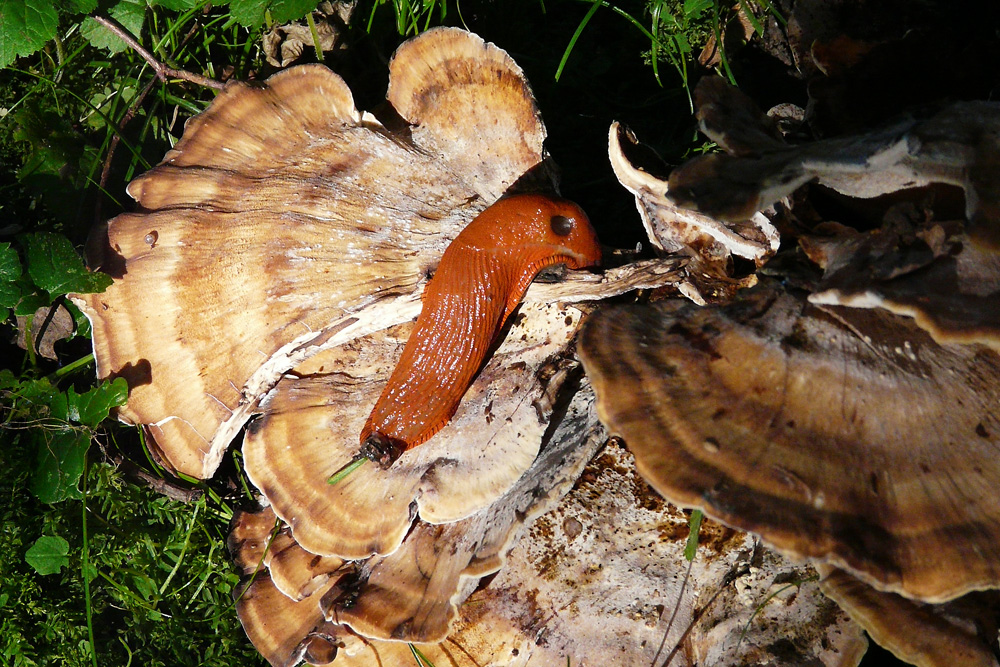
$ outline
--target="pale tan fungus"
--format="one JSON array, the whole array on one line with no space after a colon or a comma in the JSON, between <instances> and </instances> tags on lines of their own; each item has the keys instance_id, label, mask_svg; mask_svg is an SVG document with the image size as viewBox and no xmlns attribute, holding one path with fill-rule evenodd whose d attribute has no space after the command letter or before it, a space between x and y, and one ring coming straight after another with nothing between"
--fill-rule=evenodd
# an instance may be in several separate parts
<instances>
[{"instance_id":1,"label":"pale tan fungus","mask_svg":"<svg viewBox=\"0 0 1000 667\"><path fill-rule=\"evenodd\" d=\"M118 411L122 421L145 425L152 449L169 469L200 478L211 476L231 440L281 374L315 351L409 319L414 314L422 287L450 240L506 186L541 161L544 130L519 68L478 37L457 29L438 29L410 41L423 61L437 53L435 76L446 76L450 66L479 74L468 81L475 95L437 96L437 81L405 81L409 97L424 104L412 141L392 134L372 117L357 111L345 82L323 66L309 65L286 70L257 85L231 83L204 113L190 120L181 140L161 164L129 185L140 206L140 212L120 215L108 224L101 267L116 279L105 293L74 298L92 321L99 377L125 376L130 386L129 402ZM476 135L475 155L456 146L454 135L463 131ZM487 134L480 128L492 120L497 126L526 135ZM498 80L496 104L489 103L489 80ZM473 105L437 113L436 103ZM405 71L406 55L395 57L394 70ZM469 61L469 50L484 55L480 62ZM519 114L517 122L504 121L509 113Z\"/></svg>"},{"instance_id":2,"label":"pale tan fungus","mask_svg":"<svg viewBox=\"0 0 1000 667\"><path fill-rule=\"evenodd\" d=\"M609 129L609 158L619 182L635 196L636 204L651 243L661 254L675 254L690 259L676 287L680 292L697 303L726 301L737 289L755 284L756 277L752 275L740 278L733 276L733 256L750 260L760 267L779 249L779 234L766 217L760 214L748 215L746 220L734 224L676 206L671 199L667 181L644 170L630 160L629 153L638 142L632 133L616 122Z\"/></svg>"}]
</instances>

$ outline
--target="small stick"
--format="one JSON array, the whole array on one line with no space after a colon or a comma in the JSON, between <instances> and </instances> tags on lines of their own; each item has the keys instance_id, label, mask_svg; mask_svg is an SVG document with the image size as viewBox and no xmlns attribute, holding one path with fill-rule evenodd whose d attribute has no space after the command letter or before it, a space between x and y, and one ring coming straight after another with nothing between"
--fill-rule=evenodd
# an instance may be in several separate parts
<instances>
[{"instance_id":1,"label":"small stick","mask_svg":"<svg viewBox=\"0 0 1000 667\"><path fill-rule=\"evenodd\" d=\"M176 78L188 81L204 87L222 90L225 84L216 80L189 72L168 67L156 59L152 54L145 50L131 34L115 21L101 16L93 16L92 18L120 38L145 60L154 70L157 76L161 81L165 81L169 78Z\"/></svg>"}]
</instances>

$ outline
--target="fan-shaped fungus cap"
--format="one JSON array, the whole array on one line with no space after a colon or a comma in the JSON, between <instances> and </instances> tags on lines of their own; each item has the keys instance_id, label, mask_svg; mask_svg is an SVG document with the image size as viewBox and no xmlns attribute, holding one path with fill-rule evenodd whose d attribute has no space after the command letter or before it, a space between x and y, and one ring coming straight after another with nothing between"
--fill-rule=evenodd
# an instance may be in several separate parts
<instances>
[{"instance_id":1,"label":"fan-shaped fungus cap","mask_svg":"<svg viewBox=\"0 0 1000 667\"><path fill-rule=\"evenodd\" d=\"M580 310L552 305L524 305L517 322L465 396L455 416L431 441L404 453L390 468L366 464L333 485L328 482L331 476L356 457L360 445L357 438L369 409L376 399L410 327L376 334L345 348L322 353L296 369L301 378L284 378L264 404L266 415L249 430L244 446L247 473L304 548L313 553L359 559L396 550L417 514L431 524L460 520L487 506L508 490L534 460L552 410L543 397L556 392L566 376L544 372L549 363L569 342L581 320Z\"/></svg>"},{"instance_id":2,"label":"fan-shaped fungus cap","mask_svg":"<svg viewBox=\"0 0 1000 667\"><path fill-rule=\"evenodd\" d=\"M291 667L303 661L312 665L325 665L333 663L340 649L358 650L364 640L353 633L346 627L326 622L316 600L333 585L332 581L317 592L316 597L297 602L284 595L272 582L267 573L259 573L234 591L237 613L244 628L255 647L273 667Z\"/></svg>"},{"instance_id":3,"label":"fan-shaped fungus cap","mask_svg":"<svg viewBox=\"0 0 1000 667\"><path fill-rule=\"evenodd\" d=\"M909 320L879 310L833 309L825 313L770 284L743 293L732 305L699 309L667 301L643 308L600 310L584 327L578 348L597 394L602 421L626 440L644 477L665 497L684 506L703 508L708 515L759 535L785 553L827 560L878 588L929 601L944 601L971 590L1000 586L1000 507L993 492L1000 484L1000 464L995 454L1000 438L1000 359L996 351L977 345L940 346Z\"/></svg>"},{"instance_id":4,"label":"fan-shaped fungus cap","mask_svg":"<svg viewBox=\"0 0 1000 667\"><path fill-rule=\"evenodd\" d=\"M904 661L920 667L997 667L998 662L989 645L996 637L980 638L970 627L964 627L960 620L948 618L941 606L923 605L895 594L878 591L840 570L824 565L819 568L822 574L821 587L824 593L833 599L857 622L867 631L874 641Z\"/></svg>"},{"instance_id":5,"label":"fan-shaped fungus cap","mask_svg":"<svg viewBox=\"0 0 1000 667\"><path fill-rule=\"evenodd\" d=\"M76 298L92 322L99 377L126 376L131 394L118 416L129 423L144 424L151 436L151 446L169 468L197 477L211 476L233 436L279 376L321 346L329 346L408 319L413 313L400 306L415 301L419 285L463 226L517 178L541 161L544 130L521 72L502 52L465 31L439 28L414 39L394 58L393 71L405 80L408 101L401 113L415 124L412 143L392 135L373 118L358 113L344 80L322 66L302 66L278 73L261 85L230 84L204 113L190 120L182 139L161 164L129 185L142 210L114 218L106 228L104 267L116 280L104 294ZM409 54L434 67L406 68ZM451 82L448 95L438 95L442 77ZM458 141L467 132L470 145Z\"/></svg>"},{"instance_id":6,"label":"fan-shaped fungus cap","mask_svg":"<svg viewBox=\"0 0 1000 667\"><path fill-rule=\"evenodd\" d=\"M725 220L743 220L793 192L798 187L813 180L851 197L867 198L932 183L954 184L965 190L967 215L973 240L993 248L1000 247L1000 191L995 174L1000 155L1000 104L992 102L964 102L954 104L923 120L907 116L890 125L859 135L834 138L786 148L768 142L769 128L749 121L759 116L749 99L728 91L728 83L706 78L697 87L699 121L710 138L734 149L734 155L715 154L695 158L672 172L669 181L669 196L677 205Z\"/></svg>"},{"instance_id":7,"label":"fan-shaped fungus cap","mask_svg":"<svg viewBox=\"0 0 1000 667\"><path fill-rule=\"evenodd\" d=\"M441 155L454 170L472 181L477 193L487 201L494 201L530 167L538 162L546 132L529 85L521 69L505 51L471 33L451 28L434 28L401 45L392 58L387 98L400 115L413 126L413 138L421 147Z\"/></svg>"}]
</instances>

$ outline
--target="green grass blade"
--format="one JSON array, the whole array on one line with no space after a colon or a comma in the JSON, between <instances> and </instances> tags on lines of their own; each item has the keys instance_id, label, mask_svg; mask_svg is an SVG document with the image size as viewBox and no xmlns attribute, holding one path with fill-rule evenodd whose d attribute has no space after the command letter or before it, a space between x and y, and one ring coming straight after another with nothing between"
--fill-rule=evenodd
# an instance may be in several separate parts
<instances>
[{"instance_id":1,"label":"green grass blade","mask_svg":"<svg viewBox=\"0 0 1000 667\"><path fill-rule=\"evenodd\" d=\"M684 552L685 559L689 561L693 561L695 557L698 545L698 538L703 515L701 510L693 510L689 520L690 531Z\"/></svg>"},{"instance_id":2,"label":"green grass blade","mask_svg":"<svg viewBox=\"0 0 1000 667\"><path fill-rule=\"evenodd\" d=\"M578 26L565 50L555 73L555 80L559 81L560 77L572 51L586 26L602 4L599 0L595 0L590 8Z\"/></svg>"}]
</instances>

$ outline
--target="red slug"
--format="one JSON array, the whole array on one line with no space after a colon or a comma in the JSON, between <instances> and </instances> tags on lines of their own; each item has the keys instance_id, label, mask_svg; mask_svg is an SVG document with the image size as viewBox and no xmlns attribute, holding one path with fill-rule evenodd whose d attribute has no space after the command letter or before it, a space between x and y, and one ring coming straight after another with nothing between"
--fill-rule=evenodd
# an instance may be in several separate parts
<instances>
[{"instance_id":1,"label":"red slug","mask_svg":"<svg viewBox=\"0 0 1000 667\"><path fill-rule=\"evenodd\" d=\"M388 466L405 451L426 442L450 420L508 318L540 269L561 262L574 269L595 265L601 260L598 239L585 213L573 202L535 194L521 194L503 198L477 216L449 245L423 297L422 310L401 357L361 433L361 456Z\"/></svg>"}]
</instances>

